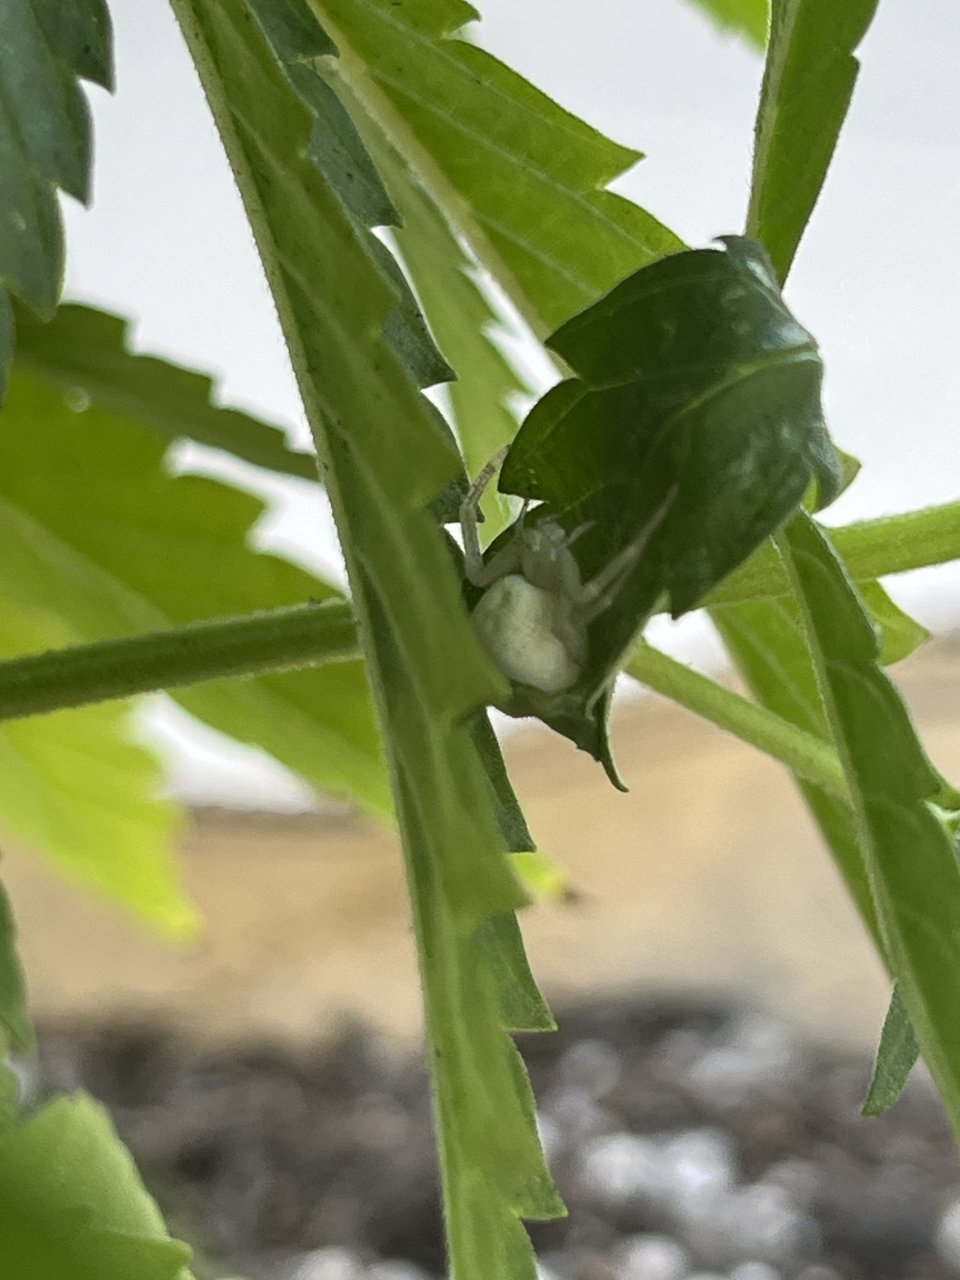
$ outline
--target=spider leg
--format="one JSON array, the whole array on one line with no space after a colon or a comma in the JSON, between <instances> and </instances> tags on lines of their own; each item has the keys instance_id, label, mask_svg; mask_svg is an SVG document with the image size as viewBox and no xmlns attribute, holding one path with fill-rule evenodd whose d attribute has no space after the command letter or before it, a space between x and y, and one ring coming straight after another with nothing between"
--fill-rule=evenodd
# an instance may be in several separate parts
<instances>
[{"instance_id":1,"label":"spider leg","mask_svg":"<svg viewBox=\"0 0 960 1280\"><path fill-rule=\"evenodd\" d=\"M509 444L497 452L480 471L461 503L459 514L464 546L464 564L466 576L470 582L477 586L489 585L496 577L488 577L489 566L484 566L478 531L478 514L480 501L486 489L503 462L509 449Z\"/></svg>"},{"instance_id":2,"label":"spider leg","mask_svg":"<svg viewBox=\"0 0 960 1280\"><path fill-rule=\"evenodd\" d=\"M669 513L678 495L678 486L674 485L636 538L619 552L599 573L582 587L579 602L584 622L588 625L611 605L621 585L623 577L640 558L653 535Z\"/></svg>"}]
</instances>

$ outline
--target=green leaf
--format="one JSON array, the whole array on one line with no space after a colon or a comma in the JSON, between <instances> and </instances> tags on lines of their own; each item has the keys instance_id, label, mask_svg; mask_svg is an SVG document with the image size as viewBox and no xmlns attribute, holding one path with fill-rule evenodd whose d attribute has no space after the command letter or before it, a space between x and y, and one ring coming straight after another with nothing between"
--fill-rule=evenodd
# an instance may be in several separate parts
<instances>
[{"instance_id":1,"label":"green leaf","mask_svg":"<svg viewBox=\"0 0 960 1280\"><path fill-rule=\"evenodd\" d=\"M693 607L786 519L816 477L823 503L837 492L841 473L824 425L820 403L822 365L813 339L786 310L763 252L748 241L730 237L724 250L686 251L640 270L548 340L577 375L549 391L526 418L502 469L500 490L542 501L528 523L551 519L576 536L576 557L584 582L603 572L663 516L643 552L625 572L610 605L590 627L588 658L577 684L558 695L517 686L503 709L517 715L535 714L605 763L614 781L606 738L607 693L639 628L664 597L675 616ZM516 534L512 528L489 548L491 557Z\"/></svg>"},{"instance_id":2,"label":"green leaf","mask_svg":"<svg viewBox=\"0 0 960 1280\"><path fill-rule=\"evenodd\" d=\"M540 337L545 335L636 268L682 246L653 216L604 188L641 156L612 142L564 110L492 56L461 38L460 30L478 15L464 0L419 0L401 5L370 4L365 0L320 0L313 7L339 52L324 68L326 75L345 79L352 99L376 124L422 178L440 208Z\"/></svg>"},{"instance_id":3,"label":"green leaf","mask_svg":"<svg viewBox=\"0 0 960 1280\"><path fill-rule=\"evenodd\" d=\"M282 430L243 413L211 403L212 379L152 357L132 354L128 349L129 322L110 313L78 305L64 305L49 323L40 323L21 308L18 312L17 364L40 380L62 390L78 405L89 403L148 428L166 441L188 438L269 470L313 481L318 480L315 454L296 451L286 445Z\"/></svg>"},{"instance_id":4,"label":"green leaf","mask_svg":"<svg viewBox=\"0 0 960 1280\"><path fill-rule=\"evenodd\" d=\"M852 577L862 585L880 576L899 573L960 558L960 501L900 514L857 522L831 530L831 536ZM711 594L709 603L726 604L764 597L789 596L789 585L781 562L772 546L765 545Z\"/></svg>"},{"instance_id":5,"label":"green leaf","mask_svg":"<svg viewBox=\"0 0 960 1280\"><path fill-rule=\"evenodd\" d=\"M891 665L907 657L929 639L929 631L895 604L881 585L874 580L858 584L860 596L879 634L881 646L879 656L880 663L885 666Z\"/></svg>"},{"instance_id":6,"label":"green leaf","mask_svg":"<svg viewBox=\"0 0 960 1280\"><path fill-rule=\"evenodd\" d=\"M528 395L530 391L489 336L500 321L477 282L478 270L430 195L370 120L361 116L366 139L389 186L402 223L394 235L441 350L457 373L449 389L455 424L469 474L476 474L517 432L517 418L509 406L509 399ZM483 503L484 514L496 533L510 516L509 504L491 490Z\"/></svg>"},{"instance_id":7,"label":"green leaf","mask_svg":"<svg viewBox=\"0 0 960 1280\"><path fill-rule=\"evenodd\" d=\"M176 806L161 797L162 772L152 753L130 741L129 704L116 702L34 719L0 723L0 826L30 850L43 852L72 879L97 890L174 938L195 934L200 918L185 894L180 866L172 844L182 824ZM0 656L61 647L72 634L53 611L36 607L24 594L5 592L7 606L0 614ZM0 583L8 584L15 561L6 554L0 564ZM11 513L0 504L0 526ZM0 430L0 455L7 437Z\"/></svg>"},{"instance_id":8,"label":"green leaf","mask_svg":"<svg viewBox=\"0 0 960 1280\"><path fill-rule=\"evenodd\" d=\"M796 601L786 597L711 609L711 618L750 689L763 705L832 746L832 738ZM883 946L860 843L849 806L824 789L797 777L798 785L831 850L840 873L864 923L882 954Z\"/></svg>"},{"instance_id":9,"label":"green leaf","mask_svg":"<svg viewBox=\"0 0 960 1280\"><path fill-rule=\"evenodd\" d=\"M756 125L752 189L746 230L766 246L781 282L785 279L803 232L817 200L850 102L859 66L854 54L876 12L877 0L772 0L771 26L766 65Z\"/></svg>"},{"instance_id":10,"label":"green leaf","mask_svg":"<svg viewBox=\"0 0 960 1280\"><path fill-rule=\"evenodd\" d=\"M924 754L895 689L879 667L877 637L853 586L824 534L808 518L798 517L784 531L781 544L802 608L827 714L849 780L856 824L888 959L922 1050L955 1128L960 1132L960 870L950 835L934 804L943 799L943 782Z\"/></svg>"},{"instance_id":11,"label":"green leaf","mask_svg":"<svg viewBox=\"0 0 960 1280\"><path fill-rule=\"evenodd\" d=\"M56 306L62 282L64 259L63 236L57 197L58 187L85 203L89 196L91 131L88 106L78 81L82 78L111 87L111 60L109 20L104 0L88 0L68 5L52 0L0 0L0 215L0 400L13 347L13 324L8 290L28 304L38 314L50 317Z\"/></svg>"},{"instance_id":12,"label":"green leaf","mask_svg":"<svg viewBox=\"0 0 960 1280\"><path fill-rule=\"evenodd\" d=\"M34 1043L34 1034L27 1012L24 978L16 950L16 929L11 906L5 888L0 883L0 1024L14 1048L26 1052L32 1050ZM0 1118L4 1109L0 1105Z\"/></svg>"},{"instance_id":13,"label":"green leaf","mask_svg":"<svg viewBox=\"0 0 960 1280\"><path fill-rule=\"evenodd\" d=\"M191 1249L169 1237L155 1204L145 1191L128 1152L114 1132L105 1109L83 1095L59 1098L25 1120L8 1121L0 1133L0 1251L6 1273L18 1280L51 1280L68 1277L74 1280L192 1280L187 1267Z\"/></svg>"},{"instance_id":14,"label":"green leaf","mask_svg":"<svg viewBox=\"0 0 960 1280\"><path fill-rule=\"evenodd\" d=\"M890 1109L900 1096L919 1055L919 1050L912 1024L898 985L894 984L890 1005L883 1026L873 1073L868 1092L861 1111L866 1116L880 1115Z\"/></svg>"},{"instance_id":15,"label":"green leaf","mask_svg":"<svg viewBox=\"0 0 960 1280\"><path fill-rule=\"evenodd\" d=\"M505 1280L534 1274L531 1246L519 1218L555 1215L561 1208L538 1147L530 1092L515 1049L504 1032L504 1013L530 995L515 968L512 942L495 967L476 936L485 921L506 916L524 900L504 852L495 789L473 737L470 714L501 691L495 673L484 658L461 601L460 585L445 537L426 508L463 475L452 436L419 390L427 362L396 338L398 317L410 317L410 298L331 169L306 147L319 119L306 59L324 45L309 28L309 11L300 3L262 0L227 7L210 0L174 0L174 8L197 65L248 211L291 353L334 508L352 586L355 611L389 756L420 955L452 1266L461 1280ZM294 29L306 32L298 47L287 38ZM507 972L516 989L501 988Z\"/></svg>"},{"instance_id":16,"label":"green leaf","mask_svg":"<svg viewBox=\"0 0 960 1280\"><path fill-rule=\"evenodd\" d=\"M770 16L770 0L691 0L695 5L709 15L722 30L734 32L743 36L757 48L761 50L766 46Z\"/></svg>"},{"instance_id":17,"label":"green leaf","mask_svg":"<svg viewBox=\"0 0 960 1280\"><path fill-rule=\"evenodd\" d=\"M164 441L130 420L92 405L84 412L73 411L60 391L22 371L12 379L0 437L0 516L4 553L0 561L0 590L9 599L62 618L66 629L58 643L91 641L167 628L201 619L332 598L339 594L309 573L273 556L254 553L247 547L248 534L264 508L259 500L206 477L171 475L166 468ZM361 664L346 662L323 668L199 685L174 693L181 705L217 729L266 750L314 786L348 798L381 817L390 811L380 745Z\"/></svg>"}]
</instances>

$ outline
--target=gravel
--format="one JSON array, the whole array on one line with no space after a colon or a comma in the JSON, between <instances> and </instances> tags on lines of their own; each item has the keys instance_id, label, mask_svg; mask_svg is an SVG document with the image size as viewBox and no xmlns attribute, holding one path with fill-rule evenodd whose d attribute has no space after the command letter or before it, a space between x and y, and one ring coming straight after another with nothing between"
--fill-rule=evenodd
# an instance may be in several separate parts
<instances>
[{"instance_id":1,"label":"gravel","mask_svg":"<svg viewBox=\"0 0 960 1280\"><path fill-rule=\"evenodd\" d=\"M956 1280L960 1277L960 1162L933 1089L919 1072L890 1114L869 1121L858 1114L871 1069L869 1060L806 1042L773 1017L704 1005L623 1002L565 1011L558 1034L519 1037L540 1104L539 1129L571 1216L559 1222L531 1225L542 1280ZM113 1027L85 1033L49 1030L42 1036L39 1064L24 1077L35 1092L84 1086L107 1103L175 1231L200 1244L196 1273L202 1277L244 1276L248 1280L432 1280L445 1272L428 1092L421 1065L362 1028L347 1029L337 1042L300 1055L273 1045L203 1052L162 1031Z\"/></svg>"}]
</instances>

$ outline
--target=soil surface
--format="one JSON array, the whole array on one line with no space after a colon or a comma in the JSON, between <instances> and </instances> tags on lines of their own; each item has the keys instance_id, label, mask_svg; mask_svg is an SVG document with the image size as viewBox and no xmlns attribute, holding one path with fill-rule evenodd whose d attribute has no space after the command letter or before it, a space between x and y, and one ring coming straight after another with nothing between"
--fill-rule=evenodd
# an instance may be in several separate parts
<instances>
[{"instance_id":1,"label":"soil surface","mask_svg":"<svg viewBox=\"0 0 960 1280\"><path fill-rule=\"evenodd\" d=\"M859 1116L871 1066L867 1059L810 1044L767 1015L682 1002L641 1005L621 1003L565 1011L558 1034L520 1037L539 1104L542 1137L571 1215L563 1221L530 1226L545 1280L952 1280L960 1274L960 1161L938 1101L919 1073L891 1113L876 1120ZM42 1038L36 1091L84 1086L107 1104L176 1233L198 1245L197 1275L272 1280L419 1280L445 1274L428 1093L421 1062L364 1028L346 1030L336 1042L306 1053L268 1046L219 1051L196 1049L163 1031L116 1028L83 1033L48 1030Z\"/></svg>"}]
</instances>

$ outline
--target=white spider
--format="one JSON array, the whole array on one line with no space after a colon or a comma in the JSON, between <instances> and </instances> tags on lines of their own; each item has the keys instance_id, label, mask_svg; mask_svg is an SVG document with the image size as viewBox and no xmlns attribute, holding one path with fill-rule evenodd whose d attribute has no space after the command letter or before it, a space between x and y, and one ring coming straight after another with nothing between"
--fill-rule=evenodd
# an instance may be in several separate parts
<instances>
[{"instance_id":1,"label":"white spider","mask_svg":"<svg viewBox=\"0 0 960 1280\"><path fill-rule=\"evenodd\" d=\"M504 448L482 469L460 506L460 521L463 534L465 575L471 584L485 591L471 613L479 640L490 658L511 681L552 695L570 689L583 673L588 653L588 627L610 605L627 571L636 562L673 502L677 491L673 489L637 538L621 551L592 579L584 583L570 547L591 525L584 525L570 533L548 518L528 527L523 511L513 527L513 538L484 563L478 533L478 508L482 494L507 455Z\"/></svg>"}]
</instances>

